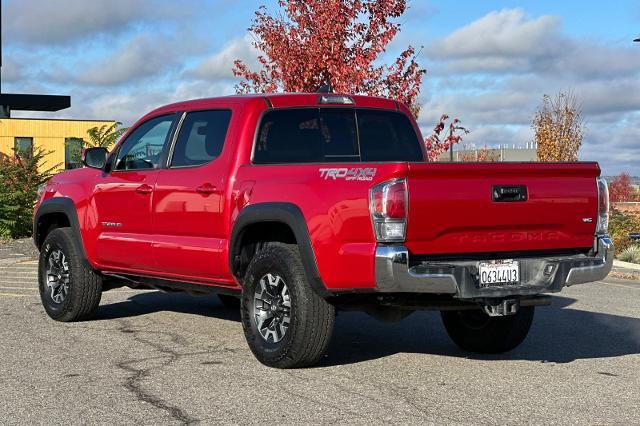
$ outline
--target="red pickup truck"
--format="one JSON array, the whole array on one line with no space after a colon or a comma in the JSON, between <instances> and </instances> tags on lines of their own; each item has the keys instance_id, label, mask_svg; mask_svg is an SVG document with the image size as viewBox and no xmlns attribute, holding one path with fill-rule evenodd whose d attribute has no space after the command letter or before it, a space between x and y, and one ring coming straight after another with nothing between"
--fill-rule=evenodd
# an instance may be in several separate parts
<instances>
[{"instance_id":1,"label":"red pickup truck","mask_svg":"<svg viewBox=\"0 0 640 426\"><path fill-rule=\"evenodd\" d=\"M73 321L88 318L97 310L102 292L120 286L186 291L196 294L216 292L225 305L240 307L243 328L250 348L262 364L282 368L306 366L316 363L327 350L337 310L357 309L383 320L396 321L419 309L439 310L450 338L464 350L496 354L515 348L527 336L536 306L551 303L546 293L558 292L565 286L599 280L610 272L614 250L607 234L608 194L597 163L429 163L418 127L406 105L389 99L326 93L235 96L189 101L161 107L140 119L109 154L104 148L87 149L83 157L84 168L57 174L43 189L34 214L34 241L40 250L39 287L44 308L54 320Z\"/></svg>"}]
</instances>

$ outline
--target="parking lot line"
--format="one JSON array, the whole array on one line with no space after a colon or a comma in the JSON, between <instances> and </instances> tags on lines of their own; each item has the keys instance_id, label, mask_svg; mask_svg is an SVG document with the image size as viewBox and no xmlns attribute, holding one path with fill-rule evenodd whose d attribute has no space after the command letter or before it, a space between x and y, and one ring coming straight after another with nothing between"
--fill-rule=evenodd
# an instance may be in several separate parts
<instances>
[{"instance_id":1,"label":"parking lot line","mask_svg":"<svg viewBox=\"0 0 640 426\"><path fill-rule=\"evenodd\" d=\"M0 292L0 297L32 297L35 295L31 294L24 294L12 293L8 293Z\"/></svg>"},{"instance_id":2,"label":"parking lot line","mask_svg":"<svg viewBox=\"0 0 640 426\"><path fill-rule=\"evenodd\" d=\"M37 290L37 288L29 287L16 287L4 286L0 286L0 290L21 290L26 291L24 290L32 291Z\"/></svg>"},{"instance_id":3,"label":"parking lot line","mask_svg":"<svg viewBox=\"0 0 640 426\"><path fill-rule=\"evenodd\" d=\"M620 284L616 284L612 283L602 282L602 284L606 285L619 287L623 288L627 288L631 289L640 290L640 286L631 286Z\"/></svg>"}]
</instances>

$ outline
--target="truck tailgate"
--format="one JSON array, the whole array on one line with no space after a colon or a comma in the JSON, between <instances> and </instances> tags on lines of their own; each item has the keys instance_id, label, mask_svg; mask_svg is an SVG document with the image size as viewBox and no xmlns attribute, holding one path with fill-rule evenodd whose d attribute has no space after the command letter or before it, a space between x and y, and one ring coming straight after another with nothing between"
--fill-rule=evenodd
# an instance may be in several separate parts
<instances>
[{"instance_id":1,"label":"truck tailgate","mask_svg":"<svg viewBox=\"0 0 640 426\"><path fill-rule=\"evenodd\" d=\"M454 254L510 252L587 248L592 246L597 218L597 195L596 178L601 173L597 163L425 163L410 163L407 177L409 200L406 246L413 254ZM526 186L526 201L495 201L493 192L497 188Z\"/></svg>"}]
</instances>

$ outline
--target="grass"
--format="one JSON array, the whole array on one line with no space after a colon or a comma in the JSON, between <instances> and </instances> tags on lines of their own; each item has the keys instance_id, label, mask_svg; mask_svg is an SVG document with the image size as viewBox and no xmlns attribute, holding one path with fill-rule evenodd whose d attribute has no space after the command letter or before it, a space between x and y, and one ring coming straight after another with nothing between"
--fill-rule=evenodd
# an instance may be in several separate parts
<instances>
[{"instance_id":1,"label":"grass","mask_svg":"<svg viewBox=\"0 0 640 426\"><path fill-rule=\"evenodd\" d=\"M631 245L624 250L619 254L618 259L625 262L635 263L640 264L640 245Z\"/></svg>"}]
</instances>

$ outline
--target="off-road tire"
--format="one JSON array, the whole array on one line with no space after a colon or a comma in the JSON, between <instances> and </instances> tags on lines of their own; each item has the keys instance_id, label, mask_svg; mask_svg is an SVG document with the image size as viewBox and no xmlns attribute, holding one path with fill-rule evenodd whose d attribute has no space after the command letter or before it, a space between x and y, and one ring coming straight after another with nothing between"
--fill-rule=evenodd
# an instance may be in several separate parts
<instances>
[{"instance_id":1,"label":"off-road tire","mask_svg":"<svg viewBox=\"0 0 640 426\"><path fill-rule=\"evenodd\" d=\"M240 308L240 298L238 297L226 294L218 294L217 296L220 302L224 307L228 309L239 310Z\"/></svg>"},{"instance_id":2,"label":"off-road tire","mask_svg":"<svg viewBox=\"0 0 640 426\"><path fill-rule=\"evenodd\" d=\"M316 364L326 352L331 338L335 319L335 308L315 293L309 284L303 267L298 247L294 245L279 243L271 243L254 256L247 269L243 283L241 314L244 333L250 349L259 361L267 366L284 369L306 367ZM289 326L282 340L275 343L264 339L258 330L254 312L255 292L260 280L267 274L276 274L282 277L288 287L291 305Z\"/></svg>"},{"instance_id":3,"label":"off-road tire","mask_svg":"<svg viewBox=\"0 0 640 426\"><path fill-rule=\"evenodd\" d=\"M88 263L84 257L82 250L78 245L70 228L58 228L49 233L43 243L40 251L38 277L41 300L46 312L52 319L63 322L69 322L89 319L95 314L100 302L102 290L102 279ZM62 303L55 303L50 294L50 290L47 285L47 270L48 258L53 250L60 250L65 256L68 267L69 277L68 292Z\"/></svg>"},{"instance_id":4,"label":"off-road tire","mask_svg":"<svg viewBox=\"0 0 640 426\"><path fill-rule=\"evenodd\" d=\"M449 336L461 349L472 352L489 354L502 353L512 350L522 343L530 330L534 315L534 306L519 308L518 312L514 315L498 317L490 317L482 311L478 310L452 311L445 311L441 313L444 325Z\"/></svg>"}]
</instances>

